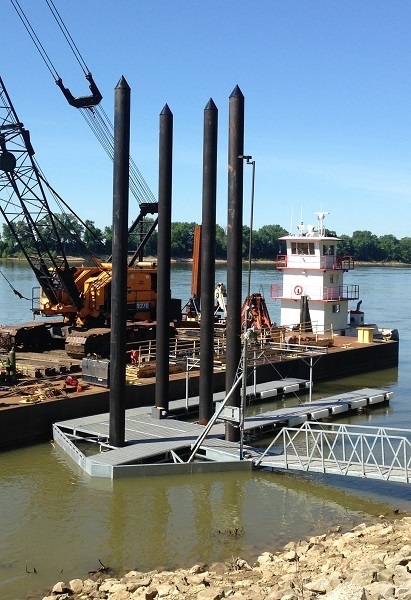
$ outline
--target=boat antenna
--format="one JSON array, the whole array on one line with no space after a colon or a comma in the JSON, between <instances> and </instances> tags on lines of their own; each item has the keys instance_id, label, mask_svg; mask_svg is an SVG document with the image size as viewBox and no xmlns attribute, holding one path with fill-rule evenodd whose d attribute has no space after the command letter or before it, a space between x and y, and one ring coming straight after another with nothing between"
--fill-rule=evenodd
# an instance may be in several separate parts
<instances>
[{"instance_id":1,"label":"boat antenna","mask_svg":"<svg viewBox=\"0 0 411 600\"><path fill-rule=\"evenodd\" d=\"M325 235L324 220L325 216L329 214L329 212L317 212L313 214L315 214L317 215L318 221L318 230L319 234L321 237Z\"/></svg>"}]
</instances>

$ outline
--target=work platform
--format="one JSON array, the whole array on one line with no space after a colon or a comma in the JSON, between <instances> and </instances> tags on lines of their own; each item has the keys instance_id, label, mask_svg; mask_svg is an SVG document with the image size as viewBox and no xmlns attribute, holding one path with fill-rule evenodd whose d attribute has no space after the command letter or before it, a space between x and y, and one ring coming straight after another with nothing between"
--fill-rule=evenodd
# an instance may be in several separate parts
<instances>
[{"instance_id":1,"label":"work platform","mask_svg":"<svg viewBox=\"0 0 411 600\"><path fill-rule=\"evenodd\" d=\"M224 437L225 427L223 422L217 421L206 438L198 446L194 462L186 462L193 447L205 428L197 424L171 418L158 419L151 416L151 410L148 406L126 410L126 445L120 448L114 448L109 445L109 413L55 423L53 427L54 442L86 473L94 477L115 478L143 475L171 474L204 471L214 471L248 469L260 465L264 450L241 443L226 441ZM293 427L315 418L319 421L341 413L389 401L393 394L384 390L369 388L338 395L329 398L265 412L244 418L244 439L252 440L287 427ZM170 413L181 410L180 401L170 402ZM281 381L283 389L287 382ZM295 380L292 385L298 385Z\"/></svg>"}]
</instances>

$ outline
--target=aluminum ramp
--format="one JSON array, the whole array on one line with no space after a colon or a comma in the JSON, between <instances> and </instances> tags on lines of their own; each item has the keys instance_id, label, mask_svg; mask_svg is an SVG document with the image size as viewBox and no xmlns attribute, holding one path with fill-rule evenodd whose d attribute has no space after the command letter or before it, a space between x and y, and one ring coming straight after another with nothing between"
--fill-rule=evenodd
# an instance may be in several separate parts
<instances>
[{"instance_id":1,"label":"aluminum ramp","mask_svg":"<svg viewBox=\"0 0 411 600\"><path fill-rule=\"evenodd\" d=\"M294 470L351 476L381 480L410 483L411 475L411 430L391 428L374 427L362 425L347 425L327 423L306 422L300 427L285 427L276 436L266 450L254 463L256 467L264 467L273 469Z\"/></svg>"}]
</instances>

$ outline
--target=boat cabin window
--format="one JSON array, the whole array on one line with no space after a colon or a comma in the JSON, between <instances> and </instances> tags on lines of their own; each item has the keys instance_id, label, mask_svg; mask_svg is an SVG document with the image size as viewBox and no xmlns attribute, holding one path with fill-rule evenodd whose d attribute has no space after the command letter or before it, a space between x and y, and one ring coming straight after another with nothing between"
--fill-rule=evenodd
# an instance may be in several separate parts
<instances>
[{"instance_id":1,"label":"boat cabin window","mask_svg":"<svg viewBox=\"0 0 411 600\"><path fill-rule=\"evenodd\" d=\"M340 304L334 304L333 307L333 313L339 313L340 311Z\"/></svg>"},{"instance_id":2,"label":"boat cabin window","mask_svg":"<svg viewBox=\"0 0 411 600\"><path fill-rule=\"evenodd\" d=\"M335 252L335 246L333 245L323 245L323 255L327 255L334 256Z\"/></svg>"},{"instance_id":3,"label":"boat cabin window","mask_svg":"<svg viewBox=\"0 0 411 600\"><path fill-rule=\"evenodd\" d=\"M314 243L310 242L291 242L291 251L293 255L314 255L315 253L314 247Z\"/></svg>"}]
</instances>

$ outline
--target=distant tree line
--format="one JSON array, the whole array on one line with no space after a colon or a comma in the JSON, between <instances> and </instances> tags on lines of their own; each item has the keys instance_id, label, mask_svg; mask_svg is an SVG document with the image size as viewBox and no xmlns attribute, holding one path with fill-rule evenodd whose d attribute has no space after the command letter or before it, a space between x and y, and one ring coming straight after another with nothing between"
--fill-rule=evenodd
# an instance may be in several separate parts
<instances>
[{"instance_id":1,"label":"distant tree line","mask_svg":"<svg viewBox=\"0 0 411 600\"><path fill-rule=\"evenodd\" d=\"M57 255L59 253L56 234L66 256L80 257L85 255L86 251L101 258L111 255L112 231L110 226L100 229L96 227L93 221L85 221L83 225L70 215L56 215L56 232L47 221L43 222L41 233L51 252ZM368 231L357 231L351 236L341 235L337 254L354 256L356 261L371 262L394 262L411 264L411 237L398 239L392 234L377 236ZM280 238L289 232L279 225L265 225L259 229L252 232L252 259L273 260L279 254L285 254L285 243ZM175 259L187 259L192 257L195 222L174 222L171 226L171 256ZM0 240L0 254L1 258L21 257L23 254L15 238L7 224L3 224ZM227 235L225 229L216 225L216 259L227 259ZM17 235L30 255L35 241L22 220L16 224ZM157 231L154 231L146 244L144 254L150 256L157 256ZM243 236L242 253L244 259L248 259L250 235L250 228L243 225ZM140 227L130 239L129 244L130 252L134 251L144 231ZM152 224L154 220L146 220L146 228ZM327 235L336 236L335 232L327 230Z\"/></svg>"}]
</instances>

